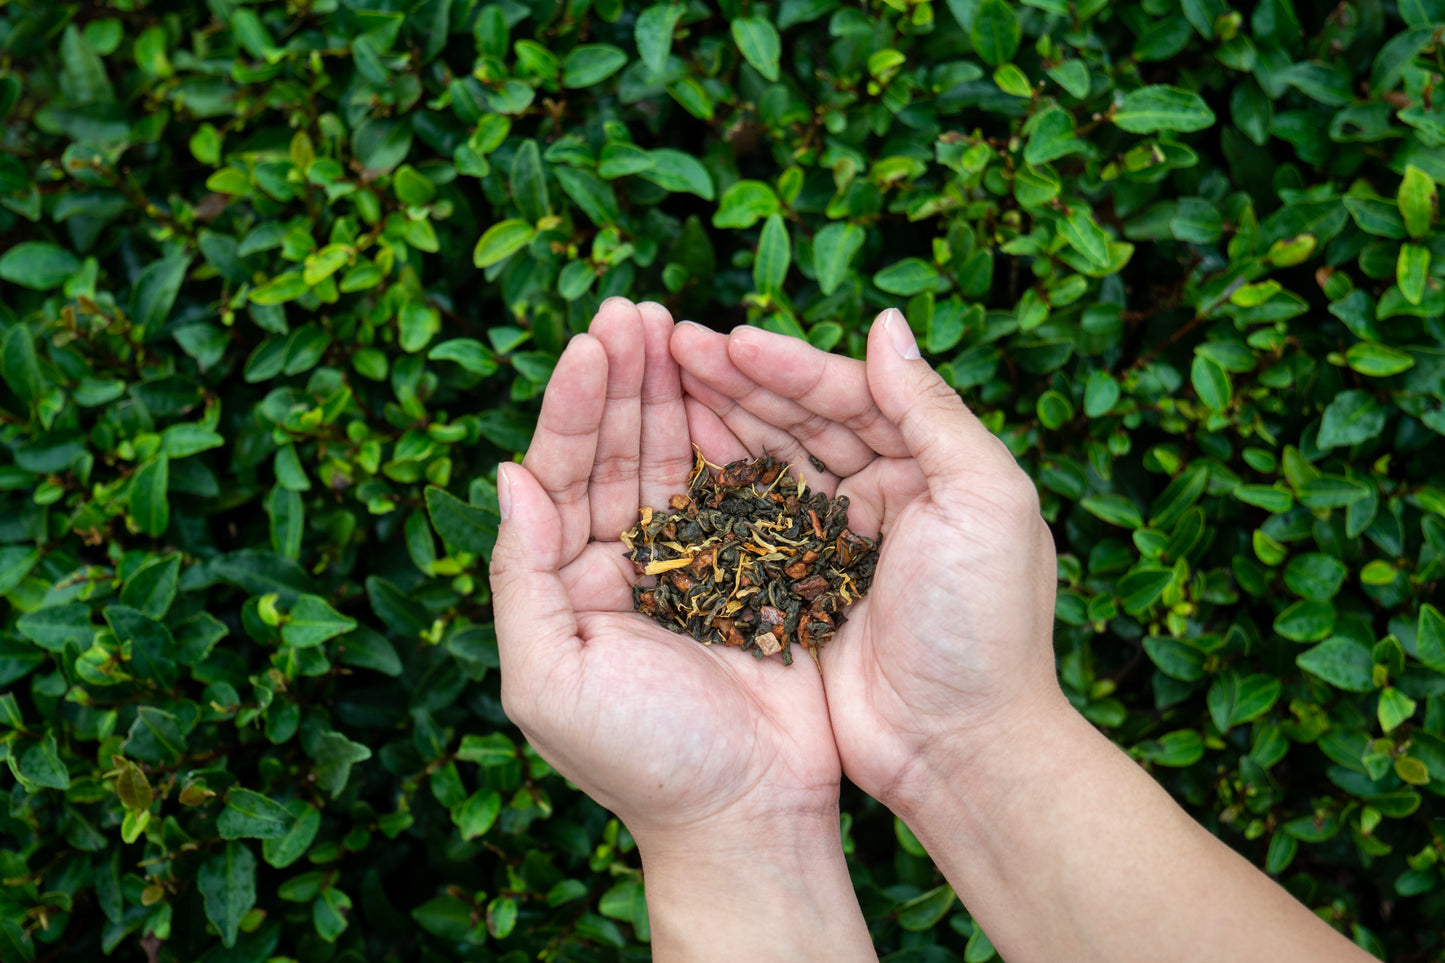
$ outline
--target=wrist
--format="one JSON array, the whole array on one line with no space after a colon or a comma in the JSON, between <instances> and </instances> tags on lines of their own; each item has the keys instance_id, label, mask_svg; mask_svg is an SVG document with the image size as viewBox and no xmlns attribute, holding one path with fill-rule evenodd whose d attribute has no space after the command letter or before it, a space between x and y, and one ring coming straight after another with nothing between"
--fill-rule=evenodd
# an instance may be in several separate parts
<instances>
[{"instance_id":1,"label":"wrist","mask_svg":"<svg viewBox=\"0 0 1445 963\"><path fill-rule=\"evenodd\" d=\"M912 827L915 820L926 821L930 813L956 809L960 803L981 816L992 811L1007 811L1012 798L1037 789L1039 779L1049 779L1058 774L1059 761L1068 758L1070 746L1094 733L1091 726L1069 703L1056 686L1035 700L1017 700L1004 711L995 714L986 725L974 724L949 730L927 741L881 801Z\"/></svg>"},{"instance_id":2,"label":"wrist","mask_svg":"<svg viewBox=\"0 0 1445 963\"><path fill-rule=\"evenodd\" d=\"M849 961L877 959L853 891L842 848L838 810L828 813L813 811L748 820L716 820L685 827L635 834L641 856L655 958L659 960L733 960L751 955L763 958L823 958Z\"/></svg>"}]
</instances>

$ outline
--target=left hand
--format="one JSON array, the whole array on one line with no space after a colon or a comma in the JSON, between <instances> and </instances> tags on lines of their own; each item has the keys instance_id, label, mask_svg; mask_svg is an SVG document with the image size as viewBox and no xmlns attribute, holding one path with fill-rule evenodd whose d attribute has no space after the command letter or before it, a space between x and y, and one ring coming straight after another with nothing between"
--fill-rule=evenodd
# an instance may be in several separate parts
<instances>
[{"instance_id":1,"label":"left hand","mask_svg":"<svg viewBox=\"0 0 1445 963\"><path fill-rule=\"evenodd\" d=\"M635 524L641 506L665 506L670 494L686 489L696 441L716 464L744 456L763 439L739 438L698 407L691 432L678 369L668 350L674 322L662 306L612 298L602 306L587 334L577 336L564 351L547 388L536 432L522 465L502 464L498 480L503 519L490 569L506 711L542 756L625 822L645 852L687 839L734 838L763 827L782 843L790 827L827 835L822 848L836 850L840 769L820 677L806 662L790 669L774 658L758 661L672 633L633 610L631 587L637 577L618 535Z\"/></svg>"}]
</instances>

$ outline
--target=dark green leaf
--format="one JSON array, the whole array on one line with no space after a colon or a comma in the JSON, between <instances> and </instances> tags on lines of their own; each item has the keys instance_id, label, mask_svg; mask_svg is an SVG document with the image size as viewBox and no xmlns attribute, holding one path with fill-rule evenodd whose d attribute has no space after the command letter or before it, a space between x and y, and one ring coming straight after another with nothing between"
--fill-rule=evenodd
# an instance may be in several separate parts
<instances>
[{"instance_id":1,"label":"dark green leaf","mask_svg":"<svg viewBox=\"0 0 1445 963\"><path fill-rule=\"evenodd\" d=\"M223 946L235 946L242 918L254 907L256 897L256 859L243 842L232 841L203 864L197 876L197 886L203 897L206 916L220 930Z\"/></svg>"}]
</instances>

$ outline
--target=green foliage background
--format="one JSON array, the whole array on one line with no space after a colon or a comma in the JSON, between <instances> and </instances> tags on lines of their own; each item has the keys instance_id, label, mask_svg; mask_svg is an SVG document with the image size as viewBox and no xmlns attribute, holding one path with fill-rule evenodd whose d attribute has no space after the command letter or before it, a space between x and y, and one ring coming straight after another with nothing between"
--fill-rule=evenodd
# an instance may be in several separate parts
<instances>
[{"instance_id":1,"label":"green foliage background","mask_svg":"<svg viewBox=\"0 0 1445 963\"><path fill-rule=\"evenodd\" d=\"M784 0L780 3L466 0L58 0L0 4L0 754L0 956L7 960L643 960L648 934L637 856L624 829L530 753L500 711L485 565L495 526L495 463L523 450L556 353L608 294L653 299L721 329L748 320L856 356L874 312L901 303L928 354L1037 479L1060 551L1058 656L1068 696L1211 828L1365 947L1396 960L1440 959L1445 767L1445 620L1435 606L1445 568L1445 252L1436 185L1445 182L1445 0L1227 3L1223 0ZM850 789L845 847L877 947L892 960L987 960L993 952L902 825Z\"/></svg>"}]
</instances>

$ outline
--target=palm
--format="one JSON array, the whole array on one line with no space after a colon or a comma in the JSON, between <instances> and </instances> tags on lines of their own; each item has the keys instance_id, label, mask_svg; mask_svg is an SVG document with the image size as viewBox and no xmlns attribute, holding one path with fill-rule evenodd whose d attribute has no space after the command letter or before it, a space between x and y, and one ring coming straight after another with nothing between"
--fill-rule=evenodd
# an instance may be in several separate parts
<instances>
[{"instance_id":1,"label":"palm","mask_svg":"<svg viewBox=\"0 0 1445 963\"><path fill-rule=\"evenodd\" d=\"M702 646L632 611L630 563L622 561L623 545L616 542L593 542L561 572L578 618L576 649L548 683L555 699L569 709L562 729L538 746L545 753L555 743L557 755L592 760L589 790L611 808L646 785L653 807L668 820L686 824L728 808L735 813L753 808L758 812L835 800L841 771L828 723L826 703L818 676L809 666L785 667L775 660L758 661L732 650ZM597 759L610 760L605 772L597 773Z\"/></svg>"}]
</instances>

